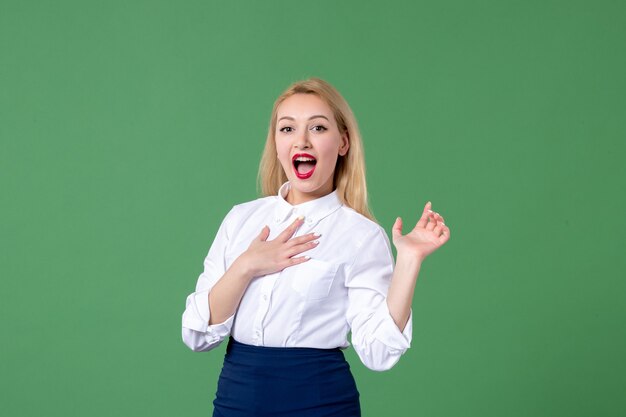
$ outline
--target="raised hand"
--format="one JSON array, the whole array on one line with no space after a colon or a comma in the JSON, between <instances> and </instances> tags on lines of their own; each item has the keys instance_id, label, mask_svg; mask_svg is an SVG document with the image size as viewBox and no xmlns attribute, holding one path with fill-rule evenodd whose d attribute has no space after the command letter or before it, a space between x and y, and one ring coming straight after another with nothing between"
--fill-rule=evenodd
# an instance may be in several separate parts
<instances>
[{"instance_id":1,"label":"raised hand","mask_svg":"<svg viewBox=\"0 0 626 417\"><path fill-rule=\"evenodd\" d=\"M444 223L443 217L438 213L431 210L432 205L429 201L425 206L422 214L415 227L407 235L402 235L402 219L398 217L392 228L392 232L393 242L397 250L399 256L407 256L416 257L420 262L450 239L450 230Z\"/></svg>"},{"instance_id":2,"label":"raised hand","mask_svg":"<svg viewBox=\"0 0 626 417\"><path fill-rule=\"evenodd\" d=\"M269 274L280 271L290 266L296 265L307 261L309 258L305 256L295 256L301 253L317 246L320 234L310 233L298 237L292 238L297 229L303 222L304 218L299 217L273 240L268 241L270 230L268 226L264 226L261 232L251 243L249 247L237 260L245 265L245 269L252 277L256 277Z\"/></svg>"}]
</instances>

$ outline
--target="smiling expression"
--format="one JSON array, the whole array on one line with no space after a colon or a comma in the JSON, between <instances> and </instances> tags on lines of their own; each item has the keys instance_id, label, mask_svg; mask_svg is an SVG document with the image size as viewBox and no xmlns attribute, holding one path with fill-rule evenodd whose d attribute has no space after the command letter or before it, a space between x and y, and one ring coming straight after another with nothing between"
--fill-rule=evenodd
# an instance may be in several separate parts
<instances>
[{"instance_id":1,"label":"smiling expression","mask_svg":"<svg viewBox=\"0 0 626 417\"><path fill-rule=\"evenodd\" d=\"M338 156L343 156L348 152L349 144L347 134L340 133L331 109L324 101L314 94L295 94L281 102L277 110L277 119L275 139L278 158L291 185L291 189L286 199L290 204L295 205L321 197L332 192L334 188L334 173Z\"/></svg>"}]
</instances>

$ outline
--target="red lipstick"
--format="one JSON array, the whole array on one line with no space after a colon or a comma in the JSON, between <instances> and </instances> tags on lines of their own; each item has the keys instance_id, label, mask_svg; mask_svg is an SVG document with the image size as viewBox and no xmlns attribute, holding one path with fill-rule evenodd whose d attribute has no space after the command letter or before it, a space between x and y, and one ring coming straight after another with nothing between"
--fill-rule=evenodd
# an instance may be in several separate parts
<instances>
[{"instance_id":1,"label":"red lipstick","mask_svg":"<svg viewBox=\"0 0 626 417\"><path fill-rule=\"evenodd\" d=\"M304 153L298 153L292 156L292 164L294 171L295 175L300 179L306 179L310 178L313 174L315 170L316 158L310 154ZM298 158L306 158L312 160L313 167L311 170L304 173L300 173L296 167L301 163L295 160Z\"/></svg>"}]
</instances>

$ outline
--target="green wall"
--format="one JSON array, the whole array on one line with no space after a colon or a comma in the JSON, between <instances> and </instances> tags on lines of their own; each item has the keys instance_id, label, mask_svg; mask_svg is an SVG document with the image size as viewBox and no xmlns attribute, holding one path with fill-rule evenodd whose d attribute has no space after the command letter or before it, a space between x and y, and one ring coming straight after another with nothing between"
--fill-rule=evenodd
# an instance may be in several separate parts
<instances>
[{"instance_id":1,"label":"green wall","mask_svg":"<svg viewBox=\"0 0 626 417\"><path fill-rule=\"evenodd\" d=\"M365 416L565 416L626 416L625 238L626 3L615 1L560 1L316 2L0 1L0 325L0 414L8 416L148 416L209 415L226 344L209 353L193 353L181 342L180 325L186 295L192 291L217 227L232 205L256 198L255 177L273 100L292 81L316 75L334 84L352 104L364 136L372 209L387 232L398 214L413 224L428 199L451 227L451 240L424 263L415 291L413 344L395 368L382 374L365 369L351 348L346 352L359 386Z\"/></svg>"}]
</instances>

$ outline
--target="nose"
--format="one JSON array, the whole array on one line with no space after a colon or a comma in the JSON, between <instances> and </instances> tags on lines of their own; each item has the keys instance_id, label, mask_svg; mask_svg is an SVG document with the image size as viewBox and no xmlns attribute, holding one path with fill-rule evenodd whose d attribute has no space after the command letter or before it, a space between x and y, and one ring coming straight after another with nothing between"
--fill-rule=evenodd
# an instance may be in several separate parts
<instances>
[{"instance_id":1,"label":"nose","mask_svg":"<svg viewBox=\"0 0 626 417\"><path fill-rule=\"evenodd\" d=\"M311 147L310 144L308 136L308 132L305 128L300 134L296 135L296 137L294 141L294 148L301 149L307 149Z\"/></svg>"}]
</instances>

